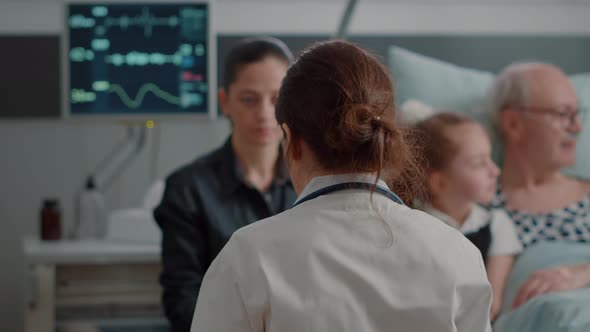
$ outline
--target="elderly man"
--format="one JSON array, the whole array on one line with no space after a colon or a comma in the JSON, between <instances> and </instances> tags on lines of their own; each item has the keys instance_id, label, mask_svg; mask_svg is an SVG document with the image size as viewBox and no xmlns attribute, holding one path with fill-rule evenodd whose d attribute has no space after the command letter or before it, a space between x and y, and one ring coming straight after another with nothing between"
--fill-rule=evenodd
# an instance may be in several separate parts
<instances>
[{"instance_id":1,"label":"elderly man","mask_svg":"<svg viewBox=\"0 0 590 332\"><path fill-rule=\"evenodd\" d=\"M505 209L514 221L524 248L540 242L551 241L590 242L590 183L567 177L559 170L574 164L576 156L576 139L582 128L581 113L575 91L567 76L558 68L544 63L518 63L507 67L496 79L491 92L492 102L496 110L504 144L504 161L498 194L492 207ZM545 293L572 290L590 285L590 262L582 264L555 267L534 272L520 289L512 305L517 307L534 297Z\"/></svg>"}]
</instances>

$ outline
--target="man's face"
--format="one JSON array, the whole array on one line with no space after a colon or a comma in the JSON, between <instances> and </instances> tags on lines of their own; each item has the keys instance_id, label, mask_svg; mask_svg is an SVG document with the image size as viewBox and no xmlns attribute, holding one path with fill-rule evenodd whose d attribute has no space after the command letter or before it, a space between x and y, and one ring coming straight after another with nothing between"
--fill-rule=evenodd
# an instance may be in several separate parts
<instances>
[{"instance_id":1,"label":"man's face","mask_svg":"<svg viewBox=\"0 0 590 332\"><path fill-rule=\"evenodd\" d=\"M521 143L530 161L546 168L561 168L574 165L576 156L576 138L582 127L580 118L575 116L578 111L578 100L574 89L568 78L560 72L547 70L530 74L531 82L529 86L528 103L520 110L523 132Z\"/></svg>"},{"instance_id":2,"label":"man's face","mask_svg":"<svg viewBox=\"0 0 590 332\"><path fill-rule=\"evenodd\" d=\"M245 65L238 69L235 81L229 87L229 91L220 91L220 103L222 111L232 121L234 138L253 146L279 145L282 133L275 117L275 105L282 80L286 74L288 65L285 61L273 56L269 56L257 62Z\"/></svg>"}]
</instances>

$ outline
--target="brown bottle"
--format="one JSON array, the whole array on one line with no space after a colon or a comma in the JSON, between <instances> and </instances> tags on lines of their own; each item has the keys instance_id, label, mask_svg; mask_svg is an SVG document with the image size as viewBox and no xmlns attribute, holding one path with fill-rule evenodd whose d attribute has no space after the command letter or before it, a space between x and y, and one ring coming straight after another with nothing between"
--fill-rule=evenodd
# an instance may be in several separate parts
<instances>
[{"instance_id":1,"label":"brown bottle","mask_svg":"<svg viewBox=\"0 0 590 332\"><path fill-rule=\"evenodd\" d=\"M59 203L57 199L44 199L43 204L40 215L41 221L41 240L60 240L62 233L61 216L61 212L59 207Z\"/></svg>"}]
</instances>

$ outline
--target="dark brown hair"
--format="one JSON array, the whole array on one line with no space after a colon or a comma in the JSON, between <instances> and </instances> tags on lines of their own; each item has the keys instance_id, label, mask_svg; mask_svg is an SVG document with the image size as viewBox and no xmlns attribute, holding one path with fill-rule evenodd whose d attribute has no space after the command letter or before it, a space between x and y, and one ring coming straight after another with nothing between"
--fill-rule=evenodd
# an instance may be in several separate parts
<instances>
[{"instance_id":1,"label":"dark brown hair","mask_svg":"<svg viewBox=\"0 0 590 332\"><path fill-rule=\"evenodd\" d=\"M236 80L238 73L243 66L260 61L271 56L283 61L290 65L293 61L293 56L287 45L277 38L269 37L254 37L240 40L238 44L231 49L224 62L224 79L223 86L226 91L229 91L229 86Z\"/></svg>"},{"instance_id":2,"label":"dark brown hair","mask_svg":"<svg viewBox=\"0 0 590 332\"><path fill-rule=\"evenodd\" d=\"M395 108L393 86L386 67L374 56L359 47L345 41L330 41L316 44L304 52L301 56L290 68L282 84L276 106L276 117L280 124L286 123L292 131L292 140L302 140L309 146L317 160L323 168L337 172L364 173L376 173L378 177L385 179L405 201L411 200L423 187L415 184L424 182L412 153L412 147L407 143L404 130L394 122Z\"/></svg>"},{"instance_id":3,"label":"dark brown hair","mask_svg":"<svg viewBox=\"0 0 590 332\"><path fill-rule=\"evenodd\" d=\"M477 123L475 120L461 114L452 112L442 112L419 122L413 128L417 139L417 143L420 147L421 157L424 163L424 170L426 174L445 169L457 153L459 148L458 144L450 139L447 132L453 127L466 124Z\"/></svg>"}]
</instances>

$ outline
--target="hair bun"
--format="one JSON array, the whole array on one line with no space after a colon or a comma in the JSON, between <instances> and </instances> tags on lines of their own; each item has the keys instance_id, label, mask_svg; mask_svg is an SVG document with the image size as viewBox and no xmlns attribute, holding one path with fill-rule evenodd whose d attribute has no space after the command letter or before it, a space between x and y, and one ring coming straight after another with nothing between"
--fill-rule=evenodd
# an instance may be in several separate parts
<instances>
[{"instance_id":1,"label":"hair bun","mask_svg":"<svg viewBox=\"0 0 590 332\"><path fill-rule=\"evenodd\" d=\"M376 112L372 105L358 103L344 104L337 121L334 122L335 130L327 130L326 142L333 150L345 153L357 151L360 145L362 147L373 140L376 129L382 125L383 116Z\"/></svg>"},{"instance_id":2,"label":"hair bun","mask_svg":"<svg viewBox=\"0 0 590 332\"><path fill-rule=\"evenodd\" d=\"M407 126L412 126L436 114L434 108L418 100L410 99L403 103L400 108L398 114L398 120L400 124Z\"/></svg>"}]
</instances>

